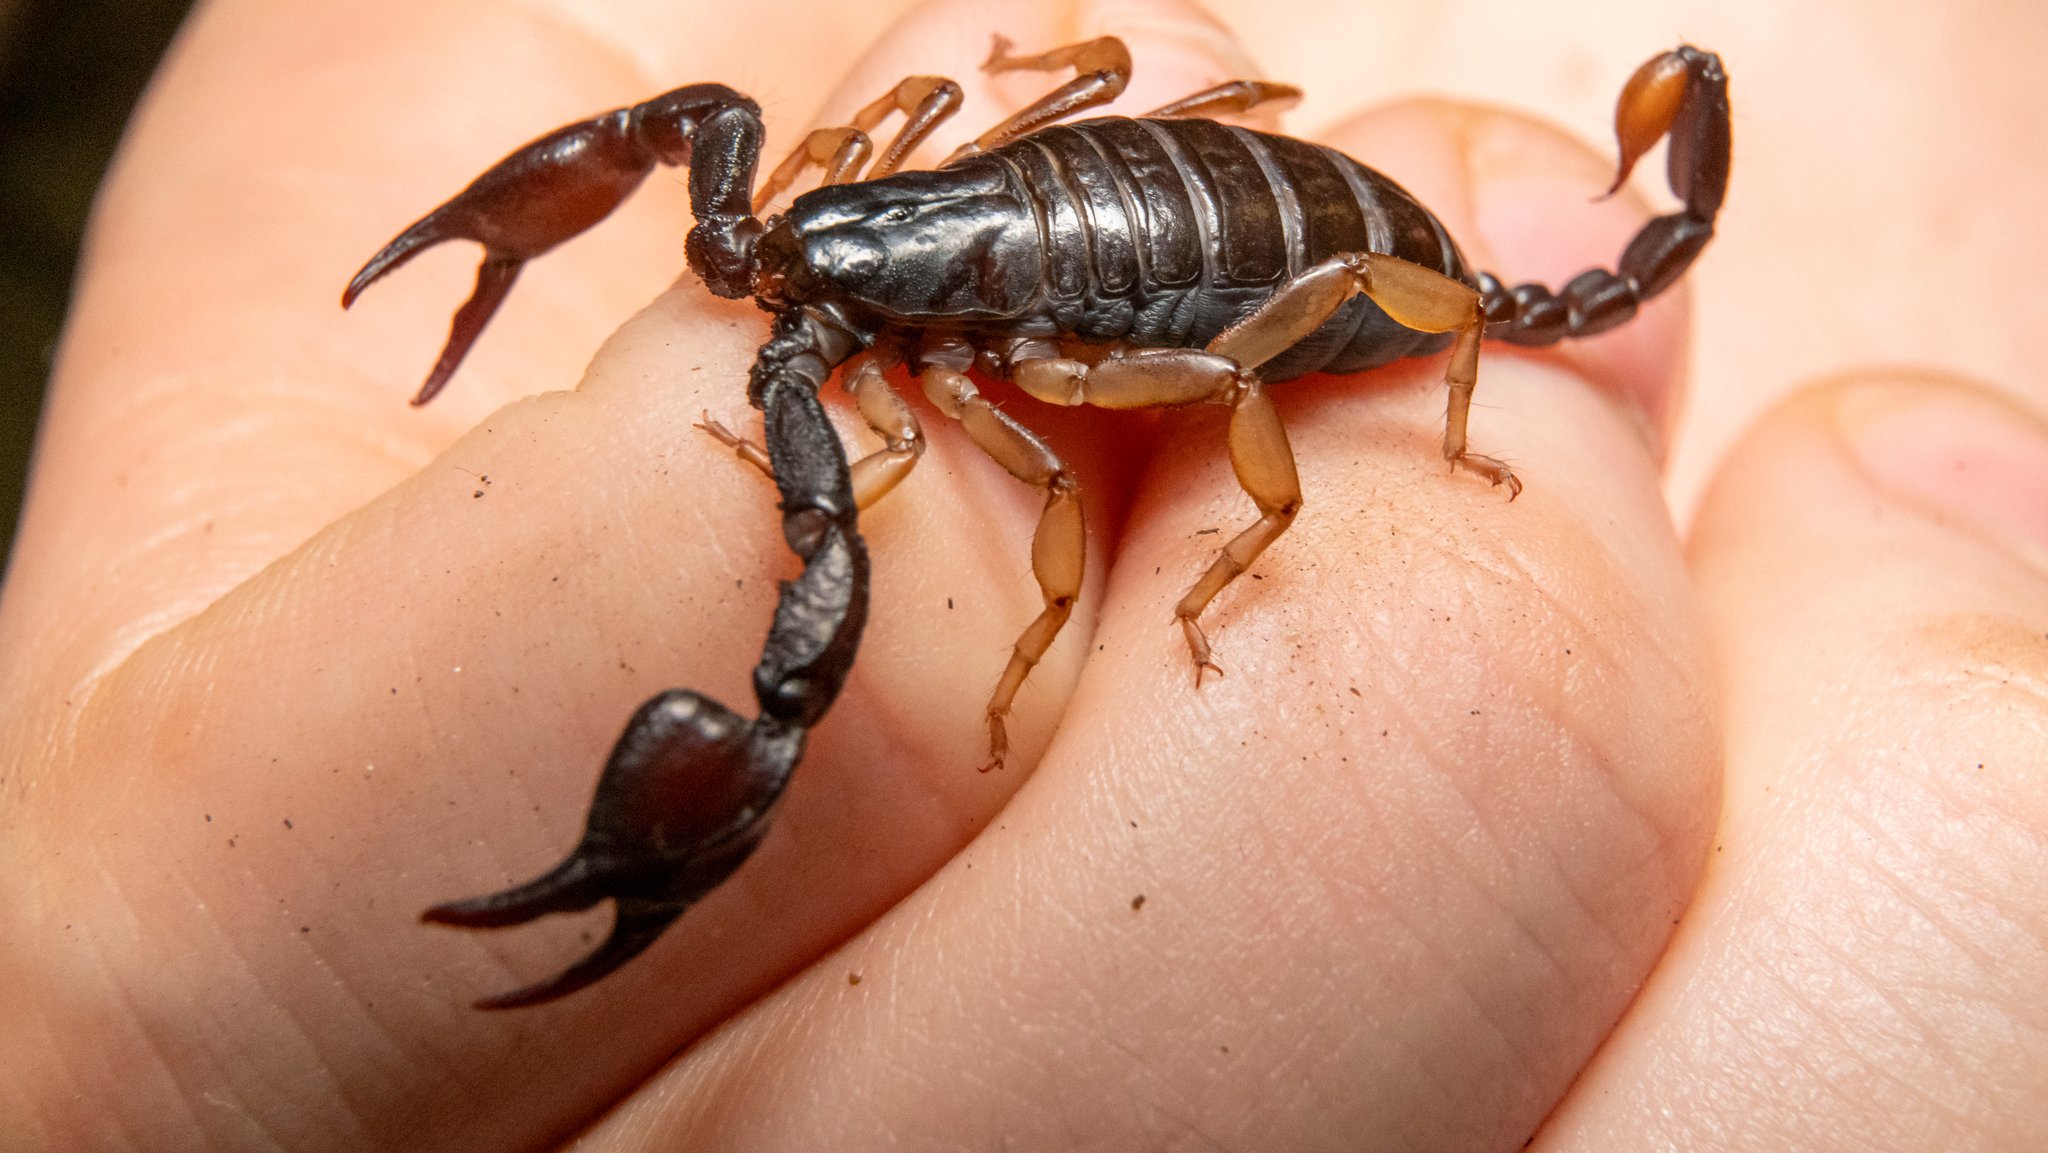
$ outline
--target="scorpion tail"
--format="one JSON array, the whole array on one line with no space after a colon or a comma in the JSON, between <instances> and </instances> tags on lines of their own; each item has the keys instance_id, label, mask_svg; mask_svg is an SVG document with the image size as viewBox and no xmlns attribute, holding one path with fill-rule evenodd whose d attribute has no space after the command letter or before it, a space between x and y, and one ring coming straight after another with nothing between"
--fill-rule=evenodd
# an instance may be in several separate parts
<instances>
[{"instance_id":1,"label":"scorpion tail","mask_svg":"<svg viewBox=\"0 0 2048 1153\"><path fill-rule=\"evenodd\" d=\"M737 870L765 836L773 808L801 757L808 729L821 720L845 682L867 614L869 564L858 530L848 463L816 392L849 341L797 314L783 317L755 367L753 386L766 412L766 442L782 499L784 536L805 564L797 579L785 583L754 679L761 714L751 720L692 690L669 690L649 700L630 718L599 779L581 841L559 865L539 878L498 893L436 906L422 914L425 921L468 928L502 928L613 899L617 911L611 935L593 953L548 981L476 1002L479 1008L511 1008L549 1001L597 981L640 953L683 913Z\"/></svg>"},{"instance_id":2,"label":"scorpion tail","mask_svg":"<svg viewBox=\"0 0 2048 1153\"><path fill-rule=\"evenodd\" d=\"M1668 185L1683 203L1680 211L1650 220L1623 250L1617 271L1595 268L1577 275L1556 293L1541 284L1529 283L1508 287L1490 273L1480 273L1479 283L1488 336L1521 345L1546 346L1566 337L1590 336L1622 324L1634 316L1640 304L1665 290L1687 269L1712 236L1729 174L1731 141L1727 79L1718 55L1685 44L1643 64L1624 88L1616 108L1616 131L1620 154L1616 180L1606 194L1617 192L1639 158L1668 134Z\"/></svg>"}]
</instances>

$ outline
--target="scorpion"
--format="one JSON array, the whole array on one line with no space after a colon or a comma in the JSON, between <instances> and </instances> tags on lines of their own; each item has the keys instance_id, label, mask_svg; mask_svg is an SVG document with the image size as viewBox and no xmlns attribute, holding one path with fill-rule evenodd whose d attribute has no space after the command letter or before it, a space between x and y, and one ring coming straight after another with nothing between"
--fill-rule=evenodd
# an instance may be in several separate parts
<instances>
[{"instance_id":1,"label":"scorpion","mask_svg":"<svg viewBox=\"0 0 2048 1153\"><path fill-rule=\"evenodd\" d=\"M1444 459L1517 496L1522 486L1507 463L1469 450L1466 434L1482 336L1535 347L1613 329L1682 275L1712 236L1731 161L1727 80L1718 56L1687 44L1649 59L1627 82L1617 102L1618 190L1642 154L1668 135L1667 180L1681 208L1648 221L1611 270L1592 268L1555 291L1473 270L1439 220L1392 179L1328 147L1213 120L1298 99L1298 89L1259 81L1226 82L1140 116L1062 121L1118 96L1132 72L1128 49L1112 36L1022 57L999 35L984 70L1074 71L1075 78L961 147L936 170L900 171L907 156L961 106L961 87L947 77L913 76L856 113L850 126L814 131L755 189L765 130L757 103L722 84L697 83L561 128L518 149L379 250L347 285L342 305L425 248L456 238L483 245L476 285L413 404L426 404L448 381L529 260L598 223L659 164L687 166L691 214L686 263L716 296L753 299L773 320L749 374L747 400L764 414L758 445L706 417L699 427L771 478L779 493L783 535L802 571L783 584L753 680L759 711L752 719L689 688L661 692L632 714L601 772L580 841L558 866L524 885L427 909L423 921L470 928L506 927L612 900L615 920L605 941L553 978L475 1002L480 1009L540 1004L590 985L640 954L693 904L732 875L760 842L807 739L848 678L868 609L870 564L856 516L903 480L924 451L919 421L884 373L905 366L933 406L1014 477L1044 493L1030 564L1045 607L1019 637L987 706L991 769L1007 756L1005 721L1017 692L1068 619L1083 582L1084 527L1077 480L1044 441L981 394L970 370L1054 405L1122 408L1226 404L1230 461L1259 518L1228 542L1174 610L1196 670L1220 673L1199 620L1205 608L1289 528L1303 501L1289 442L1268 387L1312 372L1351 373L1449 348ZM819 397L842 364L845 388L884 447L850 463ZM766 207L813 166L823 181L765 220ZM904 124L877 158L869 134L899 112Z\"/></svg>"}]
</instances>

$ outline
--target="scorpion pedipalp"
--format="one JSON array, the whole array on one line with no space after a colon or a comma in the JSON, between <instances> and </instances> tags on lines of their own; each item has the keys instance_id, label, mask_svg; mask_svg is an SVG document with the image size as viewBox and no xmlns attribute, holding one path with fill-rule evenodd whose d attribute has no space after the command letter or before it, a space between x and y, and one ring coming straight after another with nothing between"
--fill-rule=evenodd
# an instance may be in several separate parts
<instances>
[{"instance_id":1,"label":"scorpion pedipalp","mask_svg":"<svg viewBox=\"0 0 2048 1153\"><path fill-rule=\"evenodd\" d=\"M723 84L699 84L679 88L632 107L605 113L555 130L514 151L471 182L461 192L401 232L367 261L346 286L341 301L346 309L371 285L424 250L449 240L473 240L485 248L474 291L455 316L444 350L411 403L425 405L445 386L509 292L523 265L604 219L634 191L657 163L682 164L698 150L712 162L693 166L693 202L700 228L730 231L735 212L730 186L742 189L736 214L750 219L744 194L752 183L760 133L758 106ZM729 249L750 242L744 235L707 237L692 231L692 258L717 266L706 280L736 296L751 290L751 281L733 288ZM715 139L696 142L702 128Z\"/></svg>"}]
</instances>

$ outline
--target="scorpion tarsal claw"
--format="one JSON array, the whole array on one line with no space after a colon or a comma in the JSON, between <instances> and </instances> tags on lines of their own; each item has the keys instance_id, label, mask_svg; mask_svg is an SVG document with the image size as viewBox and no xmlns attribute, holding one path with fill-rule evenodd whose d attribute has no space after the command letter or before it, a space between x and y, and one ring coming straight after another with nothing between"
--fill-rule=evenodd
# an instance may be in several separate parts
<instances>
[{"instance_id":1,"label":"scorpion tarsal claw","mask_svg":"<svg viewBox=\"0 0 2048 1153\"><path fill-rule=\"evenodd\" d=\"M495 894L438 905L422 914L423 921L467 928L497 928L523 924L548 914L585 909L607 898L616 902L616 921L607 940L586 958L549 980L477 1002L479 1008L511 1008L552 1000L598 980L640 953L686 910L735 871L766 834L768 812L800 754L802 732L768 718L752 722L694 691L674 690L647 701L629 722L601 776L581 841L565 860L543 876Z\"/></svg>"}]
</instances>

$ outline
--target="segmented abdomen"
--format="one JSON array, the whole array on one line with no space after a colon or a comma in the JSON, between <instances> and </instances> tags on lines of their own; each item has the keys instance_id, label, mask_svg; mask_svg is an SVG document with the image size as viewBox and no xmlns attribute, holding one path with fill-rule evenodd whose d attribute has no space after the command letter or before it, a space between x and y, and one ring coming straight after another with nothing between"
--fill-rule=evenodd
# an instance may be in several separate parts
<instances>
[{"instance_id":1,"label":"segmented abdomen","mask_svg":"<svg viewBox=\"0 0 2048 1153\"><path fill-rule=\"evenodd\" d=\"M1339 253L1365 251L1393 254L1473 284L1455 245L1436 218L1391 180L1326 147L1208 121L1105 118L1046 128L990 153L1008 166L1039 220L1047 260L1038 327L1090 339L1159 347L1198 347L1261 303L1283 280ZM1260 370L1266 380L1282 380L1311 371L1352 372L1442 347L1447 339L1402 328L1362 295L1343 307L1328 323Z\"/></svg>"}]
</instances>

